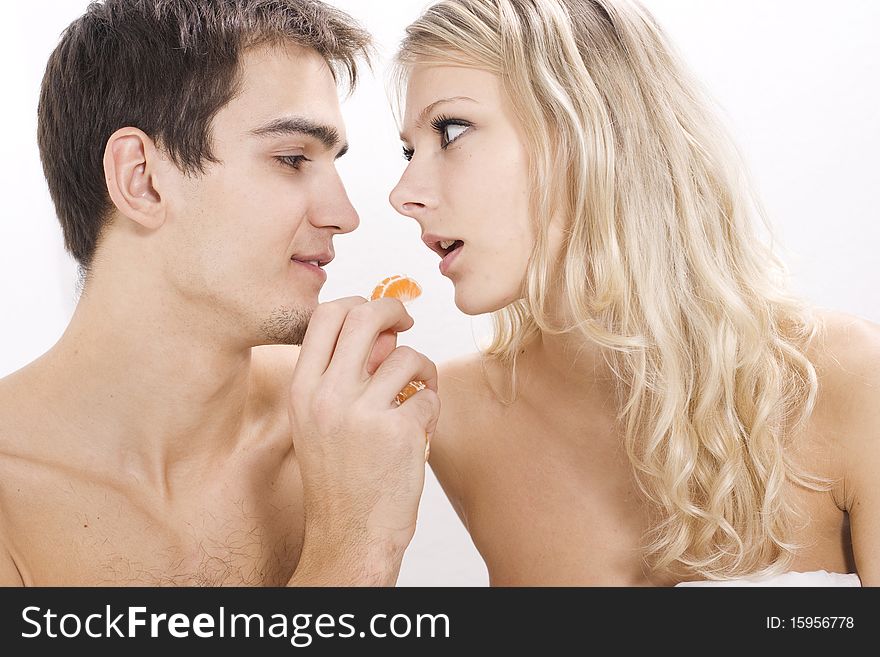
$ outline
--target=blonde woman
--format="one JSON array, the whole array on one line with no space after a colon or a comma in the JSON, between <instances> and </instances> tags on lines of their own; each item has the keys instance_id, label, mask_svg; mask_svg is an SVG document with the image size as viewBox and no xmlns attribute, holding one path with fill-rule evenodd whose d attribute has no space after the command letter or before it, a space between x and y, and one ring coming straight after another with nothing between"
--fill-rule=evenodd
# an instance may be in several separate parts
<instances>
[{"instance_id":1,"label":"blonde woman","mask_svg":"<svg viewBox=\"0 0 880 657\"><path fill-rule=\"evenodd\" d=\"M856 318L812 310L785 291L783 266L755 234L760 207L747 184L736 151L654 20L641 5L620 0L443 0L407 29L396 64L406 94L401 133L408 165L390 199L397 211L419 222L425 244L442 257L440 269L455 285L455 304L467 314L494 313L495 339L483 353L442 367L440 390L444 410L433 443L431 466L486 562L492 585L674 585L684 582L879 585L880 576L880 327Z\"/></svg>"}]
</instances>

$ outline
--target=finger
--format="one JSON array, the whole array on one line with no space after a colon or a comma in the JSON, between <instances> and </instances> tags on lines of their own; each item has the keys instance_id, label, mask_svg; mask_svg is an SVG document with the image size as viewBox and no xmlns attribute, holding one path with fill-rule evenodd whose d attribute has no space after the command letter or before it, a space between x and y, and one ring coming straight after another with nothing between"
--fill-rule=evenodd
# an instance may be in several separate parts
<instances>
[{"instance_id":1,"label":"finger","mask_svg":"<svg viewBox=\"0 0 880 657\"><path fill-rule=\"evenodd\" d=\"M441 409L440 398L434 390L424 389L412 396L394 412L413 418L421 428L427 441L433 436L439 417Z\"/></svg>"},{"instance_id":2,"label":"finger","mask_svg":"<svg viewBox=\"0 0 880 657\"><path fill-rule=\"evenodd\" d=\"M355 379L364 380L368 377L367 366L373 348L380 334L388 331L396 333L407 330L413 326L413 320L405 310L402 303L396 299L384 298L355 307L350 310L340 331L335 350L326 370L343 379Z\"/></svg>"},{"instance_id":3,"label":"finger","mask_svg":"<svg viewBox=\"0 0 880 657\"><path fill-rule=\"evenodd\" d=\"M422 381L428 389L436 392L438 379L436 364L424 355L406 346L397 348L385 359L371 379L365 395L370 402L381 406L386 403L391 404L398 393L412 381Z\"/></svg>"},{"instance_id":4,"label":"finger","mask_svg":"<svg viewBox=\"0 0 880 657\"><path fill-rule=\"evenodd\" d=\"M390 331L383 331L378 337L368 358L366 370L369 375L373 375L381 364L397 346L397 333Z\"/></svg>"},{"instance_id":5,"label":"finger","mask_svg":"<svg viewBox=\"0 0 880 657\"><path fill-rule=\"evenodd\" d=\"M349 312L356 307L367 303L366 299L359 297L349 297L321 304L315 309L310 319L294 372L294 379L307 379L314 380L323 375L330 363L341 331Z\"/></svg>"}]
</instances>

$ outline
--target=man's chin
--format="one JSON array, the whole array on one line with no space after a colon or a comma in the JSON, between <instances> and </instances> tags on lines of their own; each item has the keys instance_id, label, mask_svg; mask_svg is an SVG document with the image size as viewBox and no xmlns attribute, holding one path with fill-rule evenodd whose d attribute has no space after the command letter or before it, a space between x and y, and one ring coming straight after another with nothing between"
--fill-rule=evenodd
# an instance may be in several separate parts
<instances>
[{"instance_id":1,"label":"man's chin","mask_svg":"<svg viewBox=\"0 0 880 657\"><path fill-rule=\"evenodd\" d=\"M308 307L296 306L298 307L281 307L274 310L262 324L262 333L266 344L301 345L304 338L313 309Z\"/></svg>"}]
</instances>

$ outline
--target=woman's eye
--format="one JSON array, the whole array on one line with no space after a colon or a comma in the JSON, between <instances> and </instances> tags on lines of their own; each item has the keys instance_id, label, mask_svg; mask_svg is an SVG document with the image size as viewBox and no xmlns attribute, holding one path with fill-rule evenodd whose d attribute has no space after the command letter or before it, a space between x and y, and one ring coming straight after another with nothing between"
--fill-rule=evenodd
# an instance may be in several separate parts
<instances>
[{"instance_id":1,"label":"woman's eye","mask_svg":"<svg viewBox=\"0 0 880 657\"><path fill-rule=\"evenodd\" d=\"M438 116L431 122L434 130L440 137L440 145L443 150L468 130L473 125L468 121L447 116Z\"/></svg>"},{"instance_id":2,"label":"woman's eye","mask_svg":"<svg viewBox=\"0 0 880 657\"><path fill-rule=\"evenodd\" d=\"M444 147L448 145L454 141L469 128L469 126L457 124L447 124L444 129L443 137Z\"/></svg>"}]
</instances>

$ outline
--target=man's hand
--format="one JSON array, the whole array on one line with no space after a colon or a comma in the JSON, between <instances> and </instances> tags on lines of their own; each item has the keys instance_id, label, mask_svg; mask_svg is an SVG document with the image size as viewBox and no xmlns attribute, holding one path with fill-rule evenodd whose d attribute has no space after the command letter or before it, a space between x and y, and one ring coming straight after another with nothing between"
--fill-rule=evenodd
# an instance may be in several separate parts
<instances>
[{"instance_id":1,"label":"man's hand","mask_svg":"<svg viewBox=\"0 0 880 657\"><path fill-rule=\"evenodd\" d=\"M403 553L413 536L425 472L425 441L434 431L439 413L436 366L428 358L407 347L396 347L396 333L411 328L413 321L399 301L390 298L373 301L353 297L319 305L312 316L294 373L289 407L294 443L303 481L305 512L305 537L301 561L290 584L395 584ZM427 386L398 407L393 399L411 380L423 380Z\"/></svg>"}]
</instances>

